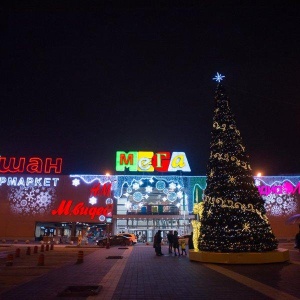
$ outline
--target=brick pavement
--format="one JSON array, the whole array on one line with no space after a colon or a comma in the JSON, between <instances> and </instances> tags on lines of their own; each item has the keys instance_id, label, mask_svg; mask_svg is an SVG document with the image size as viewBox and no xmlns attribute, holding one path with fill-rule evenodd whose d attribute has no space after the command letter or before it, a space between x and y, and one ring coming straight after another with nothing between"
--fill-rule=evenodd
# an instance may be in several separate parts
<instances>
[{"instance_id":1,"label":"brick pavement","mask_svg":"<svg viewBox=\"0 0 300 300\"><path fill-rule=\"evenodd\" d=\"M300 291L299 287L300 277L300 253L292 248L291 244L287 245L291 251L291 261L283 263L258 265L228 265L204 264L197 262L192 262L185 256L175 257L167 254L167 246L163 246L164 256L158 257L154 255L154 249L149 245L139 244L132 247L120 249L114 246L109 249L101 248L86 256L82 264L68 263L28 282L20 285L0 294L0 300L20 299L26 300L43 299L61 299L57 295L69 286L101 286L102 288L97 295L80 297L76 296L68 297L68 299L117 299L181 299L241 299L245 300L280 299L288 300L300 299ZM107 259L108 256L122 256L122 259Z\"/></svg>"}]
</instances>

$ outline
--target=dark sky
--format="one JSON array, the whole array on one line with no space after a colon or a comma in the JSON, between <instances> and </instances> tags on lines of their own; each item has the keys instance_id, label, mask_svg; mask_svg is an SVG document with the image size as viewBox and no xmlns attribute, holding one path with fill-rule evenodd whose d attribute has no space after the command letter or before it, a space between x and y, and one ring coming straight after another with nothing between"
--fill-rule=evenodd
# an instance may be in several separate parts
<instances>
[{"instance_id":1,"label":"dark sky","mask_svg":"<svg viewBox=\"0 0 300 300\"><path fill-rule=\"evenodd\" d=\"M1 5L1 98L0 155L7 157L63 157L63 173L102 174L108 171L115 173L115 151L182 151L186 153L192 171L189 175L205 175L208 160L216 84L212 79L217 72L226 76L223 84L227 90L237 122L242 135L254 174L260 171L265 175L300 174L299 140L300 118L300 83L299 79L300 63L299 21L300 11L299 1L275 1L272 6L263 2L248 1L230 2L224 1L134 1L86 1L70 2L40 1L22 1L14 3L7 0L8 5Z\"/></svg>"}]
</instances>

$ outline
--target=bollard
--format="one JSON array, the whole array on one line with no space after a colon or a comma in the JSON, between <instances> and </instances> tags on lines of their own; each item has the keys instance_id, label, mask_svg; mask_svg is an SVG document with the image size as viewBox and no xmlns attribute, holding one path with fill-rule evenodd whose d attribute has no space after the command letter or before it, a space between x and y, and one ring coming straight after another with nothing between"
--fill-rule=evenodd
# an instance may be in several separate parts
<instances>
[{"instance_id":1,"label":"bollard","mask_svg":"<svg viewBox=\"0 0 300 300\"><path fill-rule=\"evenodd\" d=\"M38 253L38 246L34 246L33 254L34 253Z\"/></svg>"},{"instance_id":2,"label":"bollard","mask_svg":"<svg viewBox=\"0 0 300 300\"><path fill-rule=\"evenodd\" d=\"M38 266L44 266L44 254L40 254L38 260Z\"/></svg>"},{"instance_id":3,"label":"bollard","mask_svg":"<svg viewBox=\"0 0 300 300\"><path fill-rule=\"evenodd\" d=\"M42 244L41 247L41 252L44 252L44 244Z\"/></svg>"},{"instance_id":4,"label":"bollard","mask_svg":"<svg viewBox=\"0 0 300 300\"><path fill-rule=\"evenodd\" d=\"M15 252L15 257L20 257L20 248L17 248Z\"/></svg>"},{"instance_id":5,"label":"bollard","mask_svg":"<svg viewBox=\"0 0 300 300\"><path fill-rule=\"evenodd\" d=\"M78 251L78 253L77 264L82 263L83 263L83 251Z\"/></svg>"},{"instance_id":6,"label":"bollard","mask_svg":"<svg viewBox=\"0 0 300 300\"><path fill-rule=\"evenodd\" d=\"M54 250L54 244L51 244L50 246L50 250Z\"/></svg>"},{"instance_id":7,"label":"bollard","mask_svg":"<svg viewBox=\"0 0 300 300\"><path fill-rule=\"evenodd\" d=\"M28 247L27 246L26 255L30 255L31 253L31 249L32 248Z\"/></svg>"},{"instance_id":8,"label":"bollard","mask_svg":"<svg viewBox=\"0 0 300 300\"><path fill-rule=\"evenodd\" d=\"M106 249L109 249L110 247L110 241L109 236L107 236L106 243Z\"/></svg>"},{"instance_id":9,"label":"bollard","mask_svg":"<svg viewBox=\"0 0 300 300\"><path fill-rule=\"evenodd\" d=\"M47 244L46 247L46 251L49 251L49 244Z\"/></svg>"},{"instance_id":10,"label":"bollard","mask_svg":"<svg viewBox=\"0 0 300 300\"><path fill-rule=\"evenodd\" d=\"M13 264L13 254L9 254L7 255L6 266L12 266Z\"/></svg>"}]
</instances>

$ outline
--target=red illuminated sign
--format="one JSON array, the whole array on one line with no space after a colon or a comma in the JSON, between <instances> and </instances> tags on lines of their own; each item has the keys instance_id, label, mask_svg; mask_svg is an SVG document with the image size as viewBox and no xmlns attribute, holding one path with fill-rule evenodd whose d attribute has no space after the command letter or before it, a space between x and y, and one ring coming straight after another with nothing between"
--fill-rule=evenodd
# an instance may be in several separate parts
<instances>
[{"instance_id":1,"label":"red illuminated sign","mask_svg":"<svg viewBox=\"0 0 300 300\"><path fill-rule=\"evenodd\" d=\"M43 159L36 157L34 157L27 159L23 157L18 158L12 157L8 159L5 157L0 157L0 173L22 173L25 171L29 173L48 173L52 172L57 173L61 173L62 167L62 158L58 158L54 159L50 158Z\"/></svg>"},{"instance_id":2,"label":"red illuminated sign","mask_svg":"<svg viewBox=\"0 0 300 300\"><path fill-rule=\"evenodd\" d=\"M107 183L102 186L101 185L100 183L96 183L91 189L90 191L92 196L101 196L101 195L109 197L111 196L111 183Z\"/></svg>"},{"instance_id":3,"label":"red illuminated sign","mask_svg":"<svg viewBox=\"0 0 300 300\"><path fill-rule=\"evenodd\" d=\"M112 205L108 205L107 207L88 207L84 205L84 202L80 202L74 206L72 206L73 202L72 200L62 200L58 208L59 209L52 210L52 215L82 215L87 216L89 215L92 220L97 216L103 215L106 216L111 215Z\"/></svg>"}]
</instances>

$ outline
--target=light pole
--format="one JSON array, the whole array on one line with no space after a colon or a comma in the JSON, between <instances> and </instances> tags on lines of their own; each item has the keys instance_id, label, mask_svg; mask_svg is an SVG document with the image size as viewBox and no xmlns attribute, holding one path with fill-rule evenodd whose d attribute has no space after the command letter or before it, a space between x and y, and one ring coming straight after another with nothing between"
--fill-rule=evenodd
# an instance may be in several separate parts
<instances>
[{"instance_id":1,"label":"light pole","mask_svg":"<svg viewBox=\"0 0 300 300\"><path fill-rule=\"evenodd\" d=\"M107 223L107 238L106 249L109 249L110 248L109 235L109 223Z\"/></svg>"},{"instance_id":2,"label":"light pole","mask_svg":"<svg viewBox=\"0 0 300 300\"><path fill-rule=\"evenodd\" d=\"M185 213L186 212L185 209L186 211L185 204L185 194L183 191L183 204L184 218L184 234L186 234L186 226L185 228L186 224Z\"/></svg>"},{"instance_id":3,"label":"light pole","mask_svg":"<svg viewBox=\"0 0 300 300\"><path fill-rule=\"evenodd\" d=\"M107 231L107 238L106 249L109 249L110 247L110 230L109 226L112 221L111 222L111 218L108 219L106 215ZM109 206L107 205L112 205L112 202L108 202L108 198L106 201L107 208ZM108 172L106 172L106 176L109 178L110 177L110 173ZM109 194L110 198L109 199L111 200L111 193L110 196Z\"/></svg>"}]
</instances>

